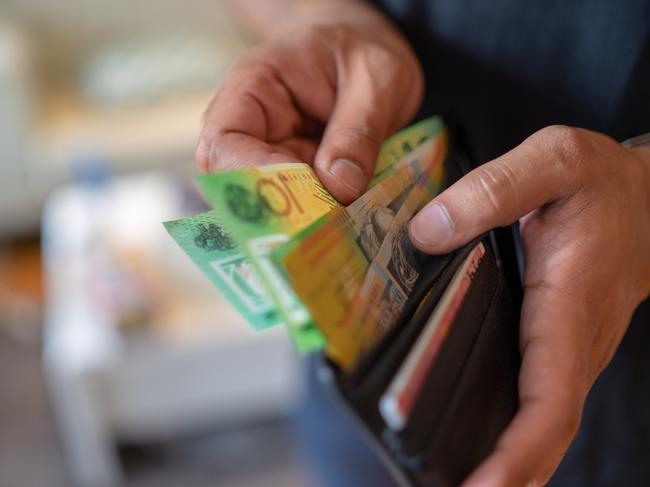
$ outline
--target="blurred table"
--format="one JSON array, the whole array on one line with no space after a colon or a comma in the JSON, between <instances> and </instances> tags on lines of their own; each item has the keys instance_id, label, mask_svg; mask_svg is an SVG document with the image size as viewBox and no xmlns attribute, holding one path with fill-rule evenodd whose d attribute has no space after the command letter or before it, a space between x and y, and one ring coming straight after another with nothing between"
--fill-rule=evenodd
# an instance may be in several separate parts
<instances>
[{"instance_id":1,"label":"blurred table","mask_svg":"<svg viewBox=\"0 0 650 487\"><path fill-rule=\"evenodd\" d=\"M201 430L290 415L299 399L302 375L300 364L282 327L255 334L199 273L163 229L161 221L179 217L188 195L175 177L161 173L152 173L83 185L71 185L56 191L49 199L43 217L43 252L46 288L46 304L44 330L44 362L48 388L73 481L76 485L99 487L119 485L123 479L116 448L120 441L147 442ZM128 320L116 310L124 300L138 313ZM131 281L144 273L144 287Z\"/></svg>"}]
</instances>

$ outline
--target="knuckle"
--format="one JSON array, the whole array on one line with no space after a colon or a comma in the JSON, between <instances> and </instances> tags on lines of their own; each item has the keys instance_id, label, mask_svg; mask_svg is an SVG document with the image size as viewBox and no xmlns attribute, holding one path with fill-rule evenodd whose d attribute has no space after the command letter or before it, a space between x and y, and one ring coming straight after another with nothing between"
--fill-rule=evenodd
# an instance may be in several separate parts
<instances>
[{"instance_id":1,"label":"knuckle","mask_svg":"<svg viewBox=\"0 0 650 487\"><path fill-rule=\"evenodd\" d=\"M233 81L235 82L234 86L235 90L241 93L246 93L257 94L262 93L268 90L270 81L274 75L273 70L268 66L264 64L258 64L254 66L251 66L245 76L238 77Z\"/></svg>"},{"instance_id":2,"label":"knuckle","mask_svg":"<svg viewBox=\"0 0 650 487\"><path fill-rule=\"evenodd\" d=\"M551 142L553 149L562 155L571 157L581 153L584 148L585 137L581 130L570 126L562 125L551 125L541 130L540 135Z\"/></svg>"},{"instance_id":3,"label":"knuckle","mask_svg":"<svg viewBox=\"0 0 650 487\"><path fill-rule=\"evenodd\" d=\"M362 151L375 151L379 149L380 141L374 136L369 128L363 125L357 126L346 126L334 128L331 132L332 140L344 141L343 145L350 148L358 148Z\"/></svg>"},{"instance_id":4,"label":"knuckle","mask_svg":"<svg viewBox=\"0 0 650 487\"><path fill-rule=\"evenodd\" d=\"M235 169L242 166L240 159L237 154L230 149L231 145L227 142L228 134L220 134L203 134L200 138L195 153L195 161L199 169L203 172L218 172L224 170Z\"/></svg>"},{"instance_id":5,"label":"knuckle","mask_svg":"<svg viewBox=\"0 0 650 487\"><path fill-rule=\"evenodd\" d=\"M500 216L503 224L507 224L511 218L511 212L517 197L517 184L516 177L511 168L506 164L498 161L494 161L477 169L473 183L473 191L482 203L488 205L493 214Z\"/></svg>"},{"instance_id":6,"label":"knuckle","mask_svg":"<svg viewBox=\"0 0 650 487\"><path fill-rule=\"evenodd\" d=\"M592 153L593 147L590 139L584 130L564 125L554 125L544 128L539 132L540 140L545 150L551 150L557 163L561 165L564 172L576 180L582 179L581 176L586 166L585 162L589 160Z\"/></svg>"}]
</instances>

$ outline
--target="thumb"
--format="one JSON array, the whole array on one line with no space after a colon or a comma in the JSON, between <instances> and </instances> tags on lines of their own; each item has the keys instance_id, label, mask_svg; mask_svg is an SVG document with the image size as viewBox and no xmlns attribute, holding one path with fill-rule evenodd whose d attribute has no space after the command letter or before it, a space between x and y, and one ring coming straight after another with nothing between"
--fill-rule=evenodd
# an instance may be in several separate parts
<instances>
[{"instance_id":1,"label":"thumb","mask_svg":"<svg viewBox=\"0 0 650 487\"><path fill-rule=\"evenodd\" d=\"M435 254L449 252L465 244L474 238L496 227L508 225L536 209L572 193L576 188L575 171L571 170L571 157L566 148L565 136L558 132L570 132L576 130L566 127L550 127L534 134L517 147L500 157L489 162L470 172L435 198L414 217L410 224L409 231L413 244L422 251Z\"/></svg>"},{"instance_id":2,"label":"thumb","mask_svg":"<svg viewBox=\"0 0 650 487\"><path fill-rule=\"evenodd\" d=\"M350 203L364 192L372 175L381 142L407 120L396 120L396 114L390 112L390 97L386 95L384 88L377 85L377 79L371 79L371 74L359 68L358 72L351 72L347 83L342 83L337 94L337 99L315 158L314 167L320 179L333 196L343 203ZM400 116L407 111L399 107Z\"/></svg>"}]
</instances>

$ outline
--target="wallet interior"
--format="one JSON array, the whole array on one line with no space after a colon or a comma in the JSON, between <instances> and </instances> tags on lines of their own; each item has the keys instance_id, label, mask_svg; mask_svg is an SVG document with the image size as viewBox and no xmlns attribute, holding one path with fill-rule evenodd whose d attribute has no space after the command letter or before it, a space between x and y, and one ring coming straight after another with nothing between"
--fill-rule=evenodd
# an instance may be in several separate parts
<instances>
[{"instance_id":1,"label":"wallet interior","mask_svg":"<svg viewBox=\"0 0 650 487\"><path fill-rule=\"evenodd\" d=\"M423 257L421 275L398 321L384 337L362 357L355 369L344 374L331 364L327 364L334 388L360 423L398 481L403 485L436 486L458 485L492 450L499 436L514 415L518 405L517 381L520 363L518 340L521 288L511 228L495 230L448 255ZM401 429L390 428L382 416L379 405L381 398L418 340L457 271L480 241L486 251L474 273L472 281L454 317L448 333L426 374L406 421ZM451 183L468 169L463 166L463 154L456 153L447 163Z\"/></svg>"}]
</instances>

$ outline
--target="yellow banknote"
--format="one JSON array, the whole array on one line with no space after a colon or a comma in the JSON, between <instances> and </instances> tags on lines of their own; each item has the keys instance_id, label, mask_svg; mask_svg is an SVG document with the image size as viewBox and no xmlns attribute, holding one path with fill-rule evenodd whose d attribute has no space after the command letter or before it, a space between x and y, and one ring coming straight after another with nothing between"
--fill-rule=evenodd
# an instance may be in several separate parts
<instances>
[{"instance_id":1,"label":"yellow banknote","mask_svg":"<svg viewBox=\"0 0 650 487\"><path fill-rule=\"evenodd\" d=\"M322 185L309 165L304 164L288 163L256 167L199 176L198 181L203 195L222 219L223 225L248 257L282 315L299 350L308 351L322 345L322 338L317 330L310 326L311 322L309 315L280 270L275 265L270 258L271 250L288 241L291 236L336 207L341 207Z\"/></svg>"},{"instance_id":2,"label":"yellow banknote","mask_svg":"<svg viewBox=\"0 0 650 487\"><path fill-rule=\"evenodd\" d=\"M437 136L421 145L405 157L390 175L348 207L335 209L316 230L284 257L284 265L294 290L309 311L314 322L327 338L328 353L337 361L345 361L346 334L342 332L341 325L372 261L380 250L382 243L389 232L394 218L414 187L416 180L424 173L426 181L435 176L437 188L442 180L442 169L432 170L441 167L446 151L446 136L442 129Z\"/></svg>"},{"instance_id":3,"label":"yellow banknote","mask_svg":"<svg viewBox=\"0 0 650 487\"><path fill-rule=\"evenodd\" d=\"M412 246L408 234L408 222L440 189L439 183L442 179L443 165L439 164L430 176L423 175L413 189L393 220L391 227L379 251L371 263L361 285L353 298L346 316L337 332L336 354L335 359L343 369L349 369L355 365L364 352L373 347L396 322L419 276L420 265L423 255Z\"/></svg>"}]
</instances>

